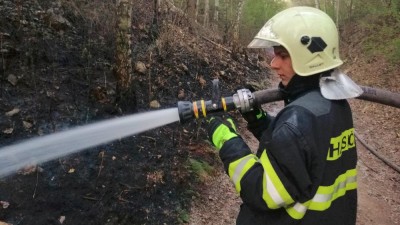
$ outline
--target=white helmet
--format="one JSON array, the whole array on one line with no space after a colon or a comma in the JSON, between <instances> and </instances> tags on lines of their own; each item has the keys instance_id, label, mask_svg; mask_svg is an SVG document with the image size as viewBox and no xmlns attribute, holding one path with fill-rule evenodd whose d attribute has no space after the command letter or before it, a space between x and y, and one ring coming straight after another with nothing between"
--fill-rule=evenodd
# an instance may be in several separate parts
<instances>
[{"instance_id":1,"label":"white helmet","mask_svg":"<svg viewBox=\"0 0 400 225\"><path fill-rule=\"evenodd\" d=\"M316 8L300 6L289 8L280 12L271 18L261 29L252 41L248 46L250 48L266 48L274 46L282 46L286 48L291 57L294 71L301 76L308 76L335 68L343 64L339 56L339 45L337 29L332 19L324 12Z\"/></svg>"}]
</instances>

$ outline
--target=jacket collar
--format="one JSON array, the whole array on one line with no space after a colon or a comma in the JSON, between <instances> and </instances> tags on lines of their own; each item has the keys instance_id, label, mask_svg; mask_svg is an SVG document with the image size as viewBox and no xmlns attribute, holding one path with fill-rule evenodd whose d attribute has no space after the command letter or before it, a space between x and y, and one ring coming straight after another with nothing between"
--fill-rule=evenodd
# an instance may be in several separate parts
<instances>
[{"instance_id":1,"label":"jacket collar","mask_svg":"<svg viewBox=\"0 0 400 225\"><path fill-rule=\"evenodd\" d=\"M285 105L286 105L303 95L310 91L314 90L319 89L319 82L320 74L318 74L310 76L300 76L296 74L291 79L286 87L283 86L282 83L279 83L279 89L282 94L283 94Z\"/></svg>"}]
</instances>

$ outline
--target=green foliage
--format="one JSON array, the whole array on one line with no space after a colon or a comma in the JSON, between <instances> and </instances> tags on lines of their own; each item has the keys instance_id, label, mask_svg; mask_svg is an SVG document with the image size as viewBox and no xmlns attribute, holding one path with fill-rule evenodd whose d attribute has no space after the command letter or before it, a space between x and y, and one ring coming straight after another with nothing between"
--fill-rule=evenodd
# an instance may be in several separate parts
<instances>
[{"instance_id":1,"label":"green foliage","mask_svg":"<svg viewBox=\"0 0 400 225\"><path fill-rule=\"evenodd\" d=\"M396 63L400 62L400 38L395 38L397 39L392 40L392 48L393 46L390 58L390 62L394 64L398 64Z\"/></svg>"},{"instance_id":2,"label":"green foliage","mask_svg":"<svg viewBox=\"0 0 400 225\"><path fill-rule=\"evenodd\" d=\"M178 218L179 222L183 224L187 224L189 222L190 218L190 214L188 213L189 212L183 209L178 209L178 215L179 213Z\"/></svg>"},{"instance_id":3,"label":"green foliage","mask_svg":"<svg viewBox=\"0 0 400 225\"><path fill-rule=\"evenodd\" d=\"M319 0L319 5L320 9L326 12L336 22L338 16L339 26L340 27L350 22L361 25L362 31L364 35L360 41L365 52L370 55L380 54L385 56L389 61L398 62L400 53L399 49L400 35L400 0L384 0L380 1L372 0L340 0L339 9L337 12L337 0ZM240 28L240 42L244 47L250 42L266 21L278 12L290 6L299 6L299 5L315 7L315 0L293 0L289 1L279 0L245 0L245 4L242 12ZM211 17L210 21L214 22L215 27L222 35L225 41L230 39L232 24L236 18L238 0L232 0L228 1L219 1L219 21L213 21ZM186 6L187 1L179 0L174 0L175 4L184 9ZM215 9L214 4L215 0L210 0L210 17L212 16ZM199 18L204 12L204 6L203 1L200 1L199 10Z\"/></svg>"},{"instance_id":4,"label":"green foliage","mask_svg":"<svg viewBox=\"0 0 400 225\"><path fill-rule=\"evenodd\" d=\"M193 159L189 159L189 162L191 171L193 171L200 180L200 181L204 181L208 175L214 171L214 168L206 162L204 161Z\"/></svg>"},{"instance_id":5,"label":"green foliage","mask_svg":"<svg viewBox=\"0 0 400 225\"><path fill-rule=\"evenodd\" d=\"M315 1L313 0L291 0L291 4L294 6L313 6L315 5Z\"/></svg>"},{"instance_id":6,"label":"green foliage","mask_svg":"<svg viewBox=\"0 0 400 225\"><path fill-rule=\"evenodd\" d=\"M400 59L400 16L398 12L396 13L394 7L383 7L381 4L379 8L375 5L376 8L370 10L371 13L357 19L366 34L367 34L363 43L363 48L368 55L381 55L386 58L387 61L396 64Z\"/></svg>"},{"instance_id":7,"label":"green foliage","mask_svg":"<svg viewBox=\"0 0 400 225\"><path fill-rule=\"evenodd\" d=\"M264 0L247 0L244 5L241 24L241 38L242 42L246 44L251 41L254 36L258 32L268 19L286 7L286 3L284 1Z\"/></svg>"}]
</instances>

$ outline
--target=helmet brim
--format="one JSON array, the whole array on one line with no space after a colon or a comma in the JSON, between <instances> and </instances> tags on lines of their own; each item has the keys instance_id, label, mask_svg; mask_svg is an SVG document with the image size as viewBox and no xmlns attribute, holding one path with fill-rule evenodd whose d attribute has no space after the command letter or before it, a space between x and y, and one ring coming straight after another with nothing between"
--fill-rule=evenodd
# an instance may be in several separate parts
<instances>
[{"instance_id":1,"label":"helmet brim","mask_svg":"<svg viewBox=\"0 0 400 225\"><path fill-rule=\"evenodd\" d=\"M281 45L279 43L267 40L258 38L254 38L249 44L247 47L248 48L268 48Z\"/></svg>"}]
</instances>

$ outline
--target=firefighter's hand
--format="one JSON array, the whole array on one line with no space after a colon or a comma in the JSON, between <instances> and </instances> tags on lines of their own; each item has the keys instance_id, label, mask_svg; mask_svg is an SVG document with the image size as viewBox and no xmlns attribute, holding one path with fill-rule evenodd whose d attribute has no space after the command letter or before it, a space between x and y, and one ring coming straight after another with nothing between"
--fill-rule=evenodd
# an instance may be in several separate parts
<instances>
[{"instance_id":1,"label":"firefighter's hand","mask_svg":"<svg viewBox=\"0 0 400 225\"><path fill-rule=\"evenodd\" d=\"M256 107L258 108L255 108L251 111L245 113L241 113L242 117L249 123L253 123L259 120L260 120L264 119L267 115L261 107Z\"/></svg>"},{"instance_id":2,"label":"firefighter's hand","mask_svg":"<svg viewBox=\"0 0 400 225\"><path fill-rule=\"evenodd\" d=\"M221 149L224 143L232 138L237 137L238 135L236 131L236 126L232 119L233 118L223 118L219 117L215 116L217 117L212 117L207 120L207 129L208 135L213 145L219 150Z\"/></svg>"}]
</instances>

